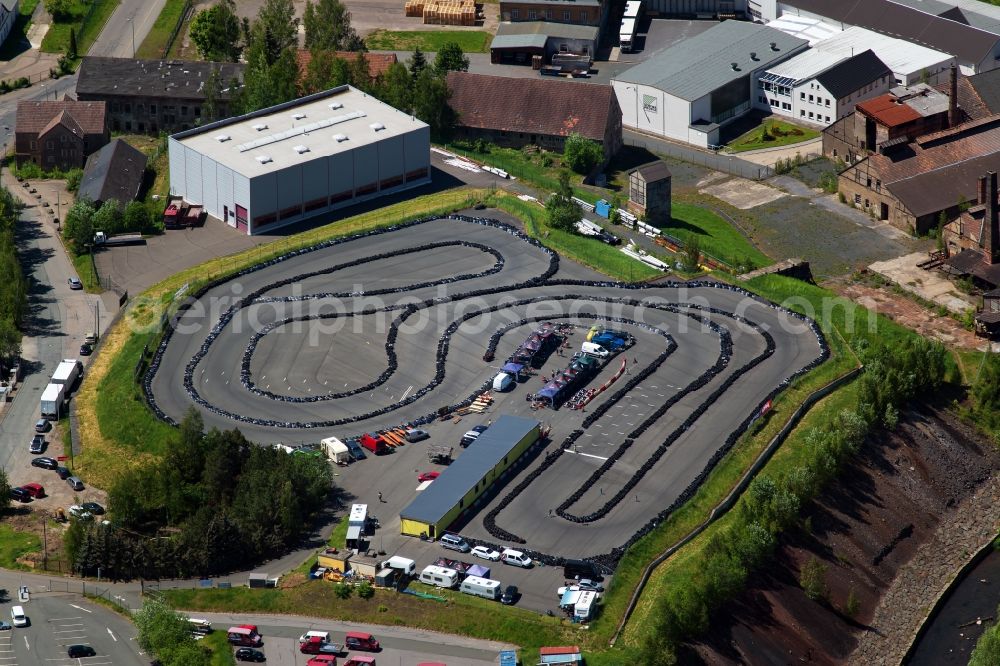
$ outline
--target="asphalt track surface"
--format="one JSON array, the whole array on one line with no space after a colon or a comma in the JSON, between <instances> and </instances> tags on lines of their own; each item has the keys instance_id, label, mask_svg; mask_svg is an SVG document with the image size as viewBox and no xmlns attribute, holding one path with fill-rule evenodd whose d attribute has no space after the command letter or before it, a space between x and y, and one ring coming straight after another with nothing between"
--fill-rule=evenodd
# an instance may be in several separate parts
<instances>
[{"instance_id":1,"label":"asphalt track surface","mask_svg":"<svg viewBox=\"0 0 1000 666\"><path fill-rule=\"evenodd\" d=\"M431 442L456 445L465 429L503 413L531 416L552 427L549 440L533 450L508 478L461 519L458 530L469 539L553 557L590 557L612 566L623 548L689 495L765 401L793 377L823 360L825 346L814 324L726 285L662 283L627 289L531 243L512 228L455 219L439 219L294 255L210 288L177 317L175 331L165 342L146 384L153 404L169 419L178 420L196 403L208 427L239 428L251 441L295 443L347 436L427 419L443 406L460 404L479 391L540 320L574 324L568 343L577 350L591 324L607 320L635 335L636 345L610 361L588 386L600 386L626 361L629 371L583 412L569 409L533 411L524 396L542 386L538 376L502 395L486 415L430 423ZM393 455L363 460L340 472L337 483L359 500L379 506L376 493L383 493L381 549L396 553L406 539L398 535L398 512L416 495L414 471L432 468L420 443L398 449ZM570 360L553 353L537 374L547 376ZM496 338L496 361L482 360L492 337Z\"/></svg>"}]
</instances>

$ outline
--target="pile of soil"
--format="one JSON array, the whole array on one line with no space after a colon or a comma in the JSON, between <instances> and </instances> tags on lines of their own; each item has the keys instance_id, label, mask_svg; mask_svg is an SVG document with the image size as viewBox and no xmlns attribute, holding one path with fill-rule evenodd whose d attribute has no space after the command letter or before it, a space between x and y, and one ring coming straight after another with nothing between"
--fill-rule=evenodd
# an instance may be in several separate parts
<instances>
[{"instance_id":1,"label":"pile of soil","mask_svg":"<svg viewBox=\"0 0 1000 666\"><path fill-rule=\"evenodd\" d=\"M682 663L727 664L835 664L844 662L856 646L859 632L865 631L880 597L898 571L957 504L1000 468L1000 453L992 443L947 411L922 406L905 414L894 433L879 432L868 438L855 460L846 465L836 484L803 509L804 528L790 531L780 542L773 561L751 577L752 586L713 620L705 640L685 647ZM829 592L826 603L810 601L799 585L800 568L813 556L827 567L825 579ZM860 603L853 619L844 612L851 591Z\"/></svg>"}]
</instances>

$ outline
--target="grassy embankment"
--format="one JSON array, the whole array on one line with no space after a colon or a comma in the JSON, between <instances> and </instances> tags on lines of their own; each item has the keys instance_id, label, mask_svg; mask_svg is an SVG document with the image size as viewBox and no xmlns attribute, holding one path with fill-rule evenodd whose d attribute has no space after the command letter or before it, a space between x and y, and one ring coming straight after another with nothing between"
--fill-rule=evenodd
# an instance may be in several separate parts
<instances>
[{"instance_id":1,"label":"grassy embankment","mask_svg":"<svg viewBox=\"0 0 1000 666\"><path fill-rule=\"evenodd\" d=\"M75 0L69 13L69 19L51 24L41 44L41 51L51 53L65 53L69 46L71 29L75 31L77 44L77 52L79 56L85 55L96 40L108 19L119 4L119 0Z\"/></svg>"},{"instance_id":2,"label":"grassy embankment","mask_svg":"<svg viewBox=\"0 0 1000 666\"><path fill-rule=\"evenodd\" d=\"M775 119L767 119L759 126L734 139L725 146L728 151L735 153L766 148L774 148L792 145L814 139L820 135L818 130Z\"/></svg>"},{"instance_id":3,"label":"grassy embankment","mask_svg":"<svg viewBox=\"0 0 1000 666\"><path fill-rule=\"evenodd\" d=\"M136 58L159 59L164 57L164 50L176 26L181 20L190 0L166 0L164 6L146 37L137 48Z\"/></svg>"}]
</instances>

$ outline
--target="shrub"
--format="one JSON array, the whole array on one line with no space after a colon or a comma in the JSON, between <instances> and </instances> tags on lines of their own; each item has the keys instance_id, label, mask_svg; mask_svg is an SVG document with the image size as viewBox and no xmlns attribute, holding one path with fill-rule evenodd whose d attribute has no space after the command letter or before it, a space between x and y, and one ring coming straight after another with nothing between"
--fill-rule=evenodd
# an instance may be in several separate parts
<instances>
[{"instance_id":1,"label":"shrub","mask_svg":"<svg viewBox=\"0 0 1000 666\"><path fill-rule=\"evenodd\" d=\"M353 592L352 586L342 583L336 583L333 587L333 591L336 597L344 600L349 599Z\"/></svg>"},{"instance_id":2,"label":"shrub","mask_svg":"<svg viewBox=\"0 0 1000 666\"><path fill-rule=\"evenodd\" d=\"M566 139L563 153L565 162L574 172L582 174L590 173L605 158L600 144L584 137L577 133L573 133Z\"/></svg>"},{"instance_id":3,"label":"shrub","mask_svg":"<svg viewBox=\"0 0 1000 666\"><path fill-rule=\"evenodd\" d=\"M827 599L829 591L826 582L827 566L815 558L815 556L810 556L809 560L804 564L800 572L799 582L806 595L810 600L819 602Z\"/></svg>"},{"instance_id":4,"label":"shrub","mask_svg":"<svg viewBox=\"0 0 1000 666\"><path fill-rule=\"evenodd\" d=\"M854 619L860 611L860 601L854 589L850 589L843 611L848 617Z\"/></svg>"},{"instance_id":5,"label":"shrub","mask_svg":"<svg viewBox=\"0 0 1000 666\"><path fill-rule=\"evenodd\" d=\"M373 586L367 581L363 581L358 587L357 590L358 596L363 599L369 599L373 597L375 593Z\"/></svg>"}]
</instances>

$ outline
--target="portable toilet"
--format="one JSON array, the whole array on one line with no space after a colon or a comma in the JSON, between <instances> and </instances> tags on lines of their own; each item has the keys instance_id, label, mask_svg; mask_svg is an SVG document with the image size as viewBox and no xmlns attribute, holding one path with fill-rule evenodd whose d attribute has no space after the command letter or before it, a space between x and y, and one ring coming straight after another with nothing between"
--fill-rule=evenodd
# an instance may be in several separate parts
<instances>
[{"instance_id":1,"label":"portable toilet","mask_svg":"<svg viewBox=\"0 0 1000 666\"><path fill-rule=\"evenodd\" d=\"M610 217L611 204L607 200L599 199L595 204L595 213L607 219Z\"/></svg>"}]
</instances>

